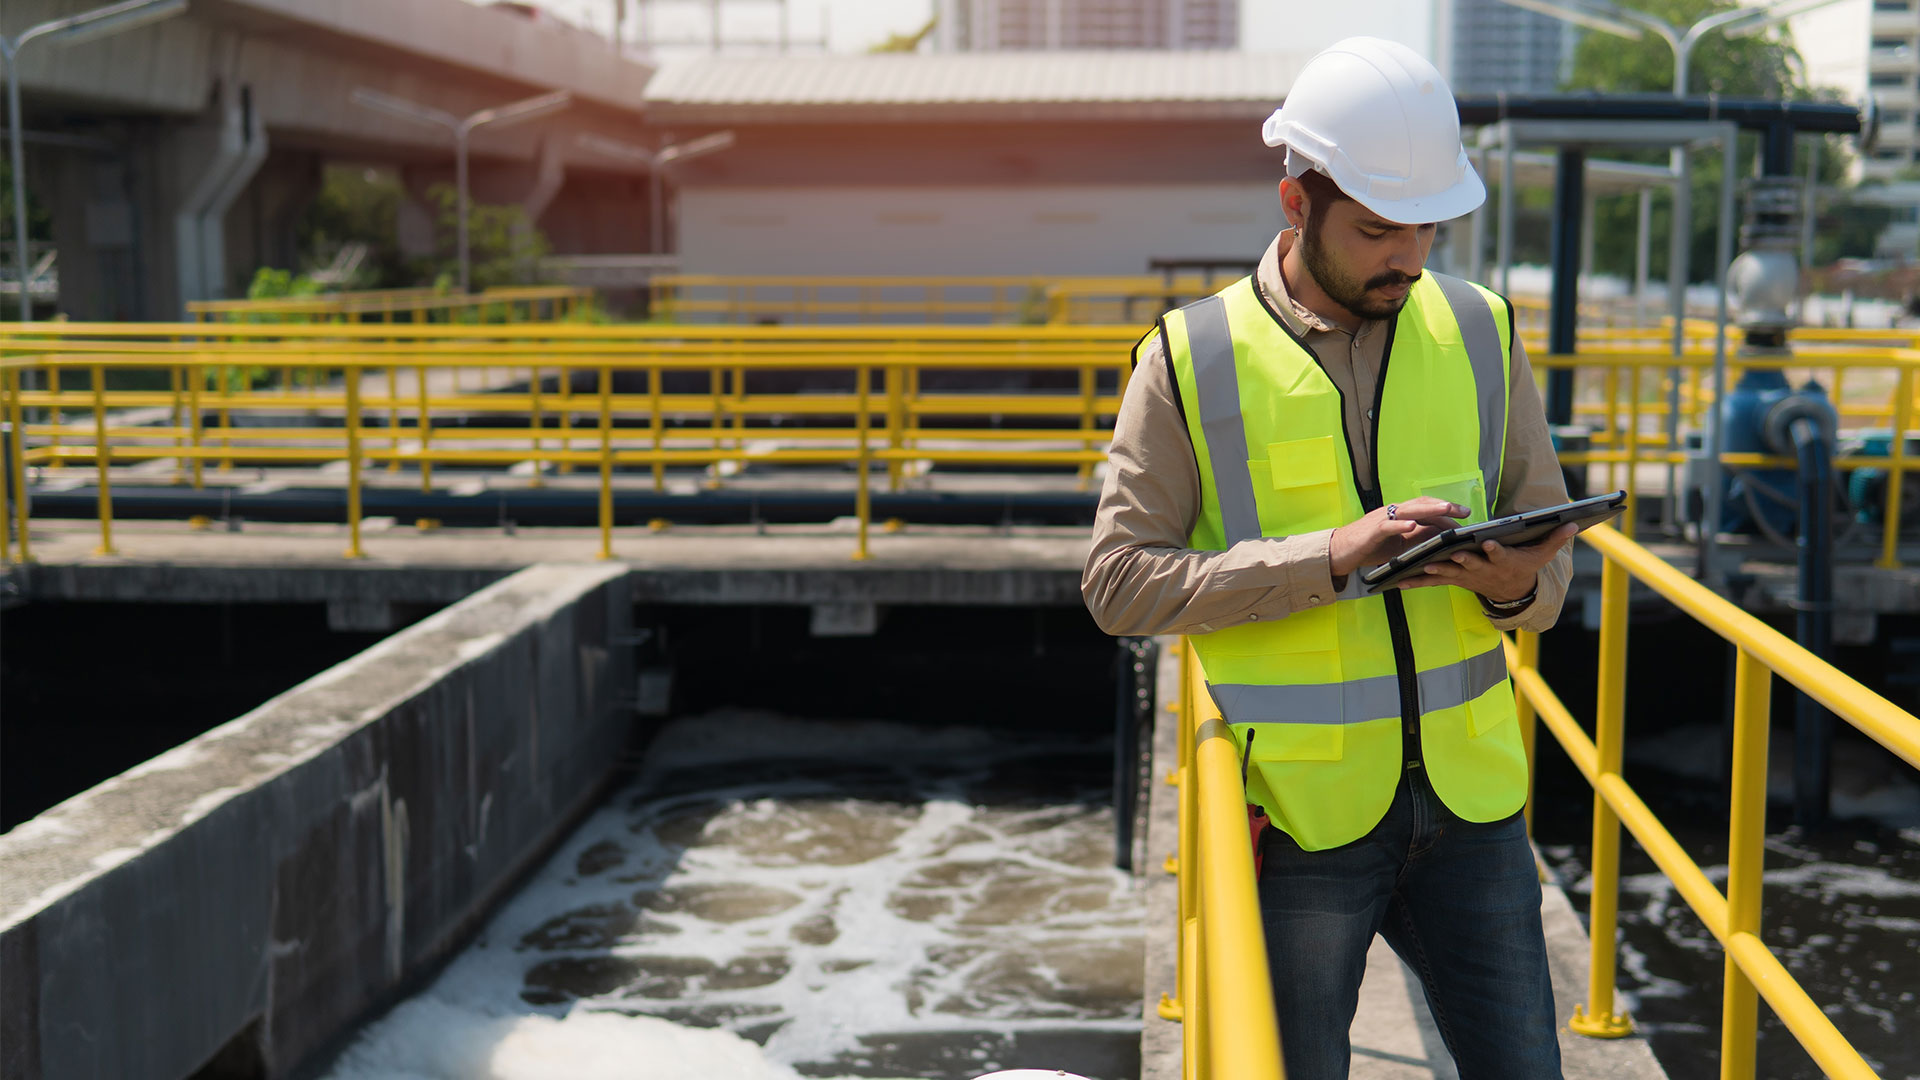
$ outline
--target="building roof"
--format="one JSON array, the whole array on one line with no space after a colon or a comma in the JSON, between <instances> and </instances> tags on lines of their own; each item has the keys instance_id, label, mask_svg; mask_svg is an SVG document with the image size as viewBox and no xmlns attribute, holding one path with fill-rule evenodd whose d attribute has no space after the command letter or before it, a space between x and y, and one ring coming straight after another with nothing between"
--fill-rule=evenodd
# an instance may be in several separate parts
<instances>
[{"instance_id":1,"label":"building roof","mask_svg":"<svg viewBox=\"0 0 1920 1080\"><path fill-rule=\"evenodd\" d=\"M666 64L650 83L645 94L649 113L662 122L749 122L759 120L994 120L1082 117L1121 119L1263 116L1280 102L1308 55L1199 51L1020 52L782 57L709 57Z\"/></svg>"}]
</instances>

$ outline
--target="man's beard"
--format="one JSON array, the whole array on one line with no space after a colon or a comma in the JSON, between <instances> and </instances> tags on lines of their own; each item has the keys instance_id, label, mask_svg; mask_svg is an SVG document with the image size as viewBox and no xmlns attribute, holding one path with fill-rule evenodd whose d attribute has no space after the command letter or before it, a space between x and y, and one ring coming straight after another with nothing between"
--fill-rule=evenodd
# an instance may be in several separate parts
<instances>
[{"instance_id":1,"label":"man's beard","mask_svg":"<svg viewBox=\"0 0 1920 1080\"><path fill-rule=\"evenodd\" d=\"M1368 295L1372 289L1402 285L1409 285L1418 280L1418 275L1409 276L1397 271L1388 271L1361 283L1335 266L1318 243L1320 230L1311 223L1301 233L1302 256L1306 267L1329 298L1359 318L1367 320L1385 319L1397 315L1409 297L1390 300L1372 300Z\"/></svg>"}]
</instances>

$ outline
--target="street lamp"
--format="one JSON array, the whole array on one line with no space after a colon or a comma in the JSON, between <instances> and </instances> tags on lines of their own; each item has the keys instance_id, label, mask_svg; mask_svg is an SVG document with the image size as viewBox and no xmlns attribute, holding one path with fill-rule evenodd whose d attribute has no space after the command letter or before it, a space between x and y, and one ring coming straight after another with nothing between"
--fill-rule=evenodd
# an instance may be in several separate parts
<instances>
[{"instance_id":1,"label":"street lamp","mask_svg":"<svg viewBox=\"0 0 1920 1080\"><path fill-rule=\"evenodd\" d=\"M531 120L564 109L571 101L570 91L558 90L504 105L481 110L461 119L441 110L367 88L356 88L350 98L355 104L417 123L446 128L454 134L456 152L457 258L460 291L464 294L470 291L470 275L468 207L468 144L471 131L485 125L504 126Z\"/></svg>"},{"instance_id":2,"label":"street lamp","mask_svg":"<svg viewBox=\"0 0 1920 1080\"><path fill-rule=\"evenodd\" d=\"M579 139L581 145L608 156L644 164L649 171L651 216L650 221L652 245L656 254L666 254L663 174L666 167L675 163L729 148L735 143L733 131L720 131L652 151L618 140L592 133L582 134Z\"/></svg>"},{"instance_id":3,"label":"street lamp","mask_svg":"<svg viewBox=\"0 0 1920 1080\"><path fill-rule=\"evenodd\" d=\"M32 312L28 286L28 262L25 203L26 199L23 157L23 138L17 58L19 52L28 42L45 36L58 45L66 46L127 31L185 12L189 0L125 0L119 3L35 25L12 39L0 35L0 58L4 59L7 72L7 95L16 261L19 290L19 314L21 322L31 322Z\"/></svg>"},{"instance_id":4,"label":"street lamp","mask_svg":"<svg viewBox=\"0 0 1920 1080\"><path fill-rule=\"evenodd\" d=\"M1602 0L1566 0L1565 4L1544 0L1502 0L1510 5L1579 25L1635 40L1643 37L1642 28L1652 30L1668 43L1676 61L1672 93L1683 98L1687 92L1687 68L1693 49L1704 35L1719 28L1729 36L1750 36L1793 17L1833 3L1839 0L1790 0L1770 6L1747 6L1705 16L1683 30L1651 14Z\"/></svg>"}]
</instances>

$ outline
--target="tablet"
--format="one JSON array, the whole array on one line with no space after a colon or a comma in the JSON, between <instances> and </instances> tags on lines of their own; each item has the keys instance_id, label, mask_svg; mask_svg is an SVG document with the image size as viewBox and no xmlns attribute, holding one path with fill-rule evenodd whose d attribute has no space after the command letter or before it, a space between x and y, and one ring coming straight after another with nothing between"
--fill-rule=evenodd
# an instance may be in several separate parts
<instances>
[{"instance_id":1,"label":"tablet","mask_svg":"<svg viewBox=\"0 0 1920 1080\"><path fill-rule=\"evenodd\" d=\"M1625 491L1620 491L1495 519L1477 524L1446 529L1423 541L1386 563L1360 572L1360 579L1367 593L1371 594L1420 572L1429 561L1446 558L1462 550L1477 549L1483 541L1496 540L1507 546L1521 546L1543 538L1562 525L1573 522L1583 529L1613 517L1624 509Z\"/></svg>"}]
</instances>

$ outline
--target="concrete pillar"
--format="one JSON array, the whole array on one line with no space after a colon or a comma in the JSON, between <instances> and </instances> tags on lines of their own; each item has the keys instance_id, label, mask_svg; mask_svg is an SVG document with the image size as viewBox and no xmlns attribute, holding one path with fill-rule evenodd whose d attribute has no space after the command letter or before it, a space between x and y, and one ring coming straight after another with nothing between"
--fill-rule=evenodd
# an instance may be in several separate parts
<instances>
[{"instance_id":1,"label":"concrete pillar","mask_svg":"<svg viewBox=\"0 0 1920 1080\"><path fill-rule=\"evenodd\" d=\"M299 270L297 224L322 187L322 160L318 154L301 151L279 151L271 154L224 217L225 261L228 269L229 287L241 291L260 267Z\"/></svg>"},{"instance_id":2,"label":"concrete pillar","mask_svg":"<svg viewBox=\"0 0 1920 1080\"><path fill-rule=\"evenodd\" d=\"M72 145L30 147L27 161L31 189L50 214L61 286L58 310L71 319L117 321L144 318L144 276L141 271L140 213L129 149L121 139L76 139Z\"/></svg>"}]
</instances>

